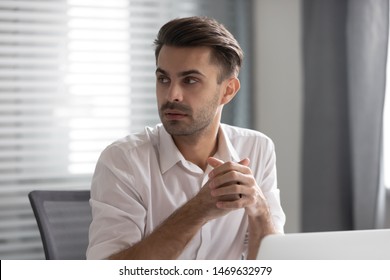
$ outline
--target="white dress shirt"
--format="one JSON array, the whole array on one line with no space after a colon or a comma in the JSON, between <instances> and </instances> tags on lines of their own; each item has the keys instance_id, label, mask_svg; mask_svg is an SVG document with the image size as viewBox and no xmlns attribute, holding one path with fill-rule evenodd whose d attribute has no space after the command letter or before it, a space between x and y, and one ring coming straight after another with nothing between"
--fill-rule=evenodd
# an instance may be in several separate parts
<instances>
[{"instance_id":1,"label":"white dress shirt","mask_svg":"<svg viewBox=\"0 0 390 280\"><path fill-rule=\"evenodd\" d=\"M144 238L177 209L198 193L201 188L208 180L208 173L212 170L210 166L204 171L196 165L186 160L175 145L172 139L161 124L153 128L146 128L142 133L130 135L113 143L103 151L97 163L92 182L90 205L91 203L93 218L89 232L89 246L87 252L87 259L102 259L127 248ZM279 191L277 184L274 145L268 137L259 132L221 124L219 131L218 150L214 156L224 161L239 161L246 157L250 159L250 167L257 182L268 201L274 225L279 232L283 232L285 216L281 207ZM246 238L248 223L244 209L235 210L220 218L211 221L204 225L182 252L179 259L241 259L246 253Z\"/></svg>"}]
</instances>

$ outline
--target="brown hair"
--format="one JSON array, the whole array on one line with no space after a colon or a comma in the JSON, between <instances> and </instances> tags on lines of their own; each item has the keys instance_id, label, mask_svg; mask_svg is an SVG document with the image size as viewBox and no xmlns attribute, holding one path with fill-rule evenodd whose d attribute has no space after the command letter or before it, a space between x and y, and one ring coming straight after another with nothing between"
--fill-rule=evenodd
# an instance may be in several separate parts
<instances>
[{"instance_id":1,"label":"brown hair","mask_svg":"<svg viewBox=\"0 0 390 280\"><path fill-rule=\"evenodd\" d=\"M222 66L222 70L217 81L219 82L233 75L238 76L239 71L243 60L243 51L234 37L225 27L214 19L206 17L196 17L179 18L172 20L163 25L158 33L157 37L154 42L155 48L155 57L157 61L161 49L163 45L179 47L192 47L205 46L213 48L213 54L211 60L221 66Z\"/></svg>"}]
</instances>

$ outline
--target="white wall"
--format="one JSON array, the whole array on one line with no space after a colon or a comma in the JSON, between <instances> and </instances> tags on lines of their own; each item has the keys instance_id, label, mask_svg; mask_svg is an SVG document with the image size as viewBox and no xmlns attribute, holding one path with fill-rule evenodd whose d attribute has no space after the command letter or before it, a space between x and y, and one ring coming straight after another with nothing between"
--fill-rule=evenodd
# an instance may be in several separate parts
<instances>
[{"instance_id":1,"label":"white wall","mask_svg":"<svg viewBox=\"0 0 390 280\"><path fill-rule=\"evenodd\" d=\"M278 184L281 191L282 204L287 217L285 232L297 232L301 231L300 204L301 135L302 123L302 95L303 91L301 49L301 0L260 0L255 1L254 14L255 21L254 25L255 41L255 65L254 69L255 79L256 107L255 111L256 115L255 127L274 139L276 149L278 178Z\"/></svg>"}]
</instances>

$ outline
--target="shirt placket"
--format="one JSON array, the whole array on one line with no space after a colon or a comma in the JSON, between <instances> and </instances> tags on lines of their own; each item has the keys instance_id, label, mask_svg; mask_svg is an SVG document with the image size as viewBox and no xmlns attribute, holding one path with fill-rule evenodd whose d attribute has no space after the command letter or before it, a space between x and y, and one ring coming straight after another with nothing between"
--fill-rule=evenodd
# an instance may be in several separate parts
<instances>
[{"instance_id":1,"label":"shirt placket","mask_svg":"<svg viewBox=\"0 0 390 280\"><path fill-rule=\"evenodd\" d=\"M206 259L207 255L207 251L211 242L211 228L210 223L206 223L200 230L200 245L197 254L196 259L202 260ZM203 186L207 183L208 179L208 174L211 170L210 165L206 170L201 186Z\"/></svg>"}]
</instances>

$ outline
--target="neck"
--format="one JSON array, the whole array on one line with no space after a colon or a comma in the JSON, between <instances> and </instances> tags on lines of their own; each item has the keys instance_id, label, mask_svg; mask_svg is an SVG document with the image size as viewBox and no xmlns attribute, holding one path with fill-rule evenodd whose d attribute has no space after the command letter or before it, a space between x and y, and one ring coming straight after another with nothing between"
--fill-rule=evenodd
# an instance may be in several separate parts
<instances>
[{"instance_id":1,"label":"neck","mask_svg":"<svg viewBox=\"0 0 390 280\"><path fill-rule=\"evenodd\" d=\"M173 136L173 139L180 152L181 152L185 159L199 166L204 171L207 167L207 159L211 156L215 154L218 148L218 135L219 125L214 127L210 127L207 131L203 131L199 134L187 136Z\"/></svg>"}]
</instances>

